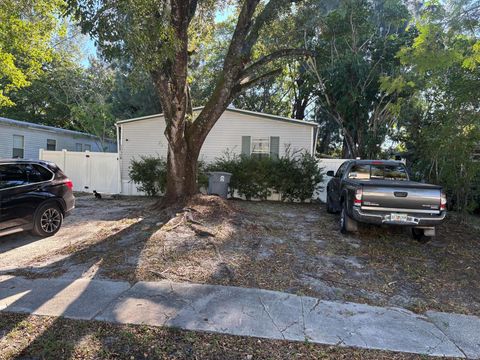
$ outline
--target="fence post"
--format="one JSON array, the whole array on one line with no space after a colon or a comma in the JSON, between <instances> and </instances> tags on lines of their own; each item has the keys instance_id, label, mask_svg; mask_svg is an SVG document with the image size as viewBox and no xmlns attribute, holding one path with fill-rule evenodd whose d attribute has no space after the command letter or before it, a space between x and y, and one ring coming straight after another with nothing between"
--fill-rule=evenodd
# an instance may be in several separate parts
<instances>
[{"instance_id":1,"label":"fence post","mask_svg":"<svg viewBox=\"0 0 480 360\"><path fill-rule=\"evenodd\" d=\"M63 159L63 168L62 168L65 172L69 171L67 169L67 151L66 149L62 149Z\"/></svg>"},{"instance_id":2,"label":"fence post","mask_svg":"<svg viewBox=\"0 0 480 360\"><path fill-rule=\"evenodd\" d=\"M43 157L43 155L44 149L40 148L39 151L39 160L44 160Z\"/></svg>"}]
</instances>

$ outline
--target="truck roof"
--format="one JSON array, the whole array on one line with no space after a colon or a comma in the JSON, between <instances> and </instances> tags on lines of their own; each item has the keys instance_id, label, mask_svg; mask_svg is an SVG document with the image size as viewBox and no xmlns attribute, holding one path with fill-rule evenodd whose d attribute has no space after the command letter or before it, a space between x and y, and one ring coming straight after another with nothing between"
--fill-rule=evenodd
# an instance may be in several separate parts
<instances>
[{"instance_id":1,"label":"truck roof","mask_svg":"<svg viewBox=\"0 0 480 360\"><path fill-rule=\"evenodd\" d=\"M353 160L348 160L356 164L361 165L393 165L404 164L400 161L394 160L376 160L358 159L351 159Z\"/></svg>"}]
</instances>

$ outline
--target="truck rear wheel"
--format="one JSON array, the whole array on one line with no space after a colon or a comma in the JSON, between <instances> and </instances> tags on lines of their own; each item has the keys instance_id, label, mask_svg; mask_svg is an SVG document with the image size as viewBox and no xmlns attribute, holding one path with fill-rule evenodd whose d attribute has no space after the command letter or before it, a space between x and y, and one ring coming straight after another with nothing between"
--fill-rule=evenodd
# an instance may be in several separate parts
<instances>
[{"instance_id":1,"label":"truck rear wheel","mask_svg":"<svg viewBox=\"0 0 480 360\"><path fill-rule=\"evenodd\" d=\"M430 229L430 231L420 228L412 228L412 237L420 243L426 243L430 241L433 237L431 234L432 231ZM433 232L434 234L434 229Z\"/></svg>"},{"instance_id":2,"label":"truck rear wheel","mask_svg":"<svg viewBox=\"0 0 480 360\"><path fill-rule=\"evenodd\" d=\"M348 215L346 202L345 201L342 205L342 209L340 219L340 229L341 233L346 234L349 232L357 232L358 230L358 226L357 222Z\"/></svg>"}]
</instances>

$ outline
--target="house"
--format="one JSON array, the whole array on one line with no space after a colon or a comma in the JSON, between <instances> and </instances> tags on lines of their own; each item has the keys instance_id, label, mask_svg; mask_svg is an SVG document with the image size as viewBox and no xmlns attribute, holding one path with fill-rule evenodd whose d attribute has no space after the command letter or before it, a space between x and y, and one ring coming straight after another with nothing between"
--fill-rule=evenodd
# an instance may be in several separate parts
<instances>
[{"instance_id":1,"label":"house","mask_svg":"<svg viewBox=\"0 0 480 360\"><path fill-rule=\"evenodd\" d=\"M228 108L221 116L208 135L201 149L199 160L207 162L212 162L227 151L238 155L243 154L256 154L260 156L283 156L288 150L292 153L302 150L314 155L318 124L284 117L232 108ZM130 181L129 174L130 162L143 156L150 156L167 157L167 141L164 133L166 125L163 114L156 114L117 122L117 134L119 149L122 194L133 195L138 193L135 185ZM194 112L200 112L201 108L194 108Z\"/></svg>"},{"instance_id":2,"label":"house","mask_svg":"<svg viewBox=\"0 0 480 360\"><path fill-rule=\"evenodd\" d=\"M101 144L100 138L91 134L25 122L0 117L0 158L14 158L39 159L39 149L52 150L87 151L117 152L116 142L109 140Z\"/></svg>"}]
</instances>

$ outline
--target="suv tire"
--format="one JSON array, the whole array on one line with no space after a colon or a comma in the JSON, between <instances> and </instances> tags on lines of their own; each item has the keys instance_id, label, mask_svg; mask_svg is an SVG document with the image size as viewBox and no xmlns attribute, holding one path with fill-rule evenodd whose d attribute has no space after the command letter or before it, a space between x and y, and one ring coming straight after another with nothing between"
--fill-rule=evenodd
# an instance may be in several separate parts
<instances>
[{"instance_id":1,"label":"suv tire","mask_svg":"<svg viewBox=\"0 0 480 360\"><path fill-rule=\"evenodd\" d=\"M40 206L37 210L34 219L33 234L39 236L43 237L47 237L55 235L59 230L63 222L63 214L61 210L58 205L52 202L48 202Z\"/></svg>"}]
</instances>

